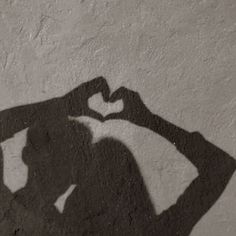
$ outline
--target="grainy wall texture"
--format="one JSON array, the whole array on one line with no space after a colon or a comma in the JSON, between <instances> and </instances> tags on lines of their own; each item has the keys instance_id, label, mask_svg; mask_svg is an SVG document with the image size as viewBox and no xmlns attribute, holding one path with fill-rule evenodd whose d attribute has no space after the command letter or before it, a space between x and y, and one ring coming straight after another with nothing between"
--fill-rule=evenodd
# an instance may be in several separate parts
<instances>
[{"instance_id":1,"label":"grainy wall texture","mask_svg":"<svg viewBox=\"0 0 236 236\"><path fill-rule=\"evenodd\" d=\"M146 104L153 112L189 131L199 131L209 140L236 158L236 0L230 0L80 0L0 0L0 110L20 105L41 101L62 95L84 82L97 76L104 76L113 91L122 86L138 91ZM104 136L114 136L126 143L132 151L139 165L157 212L161 212L175 202L177 198L197 175L196 169L164 139L149 131L124 121L108 121L102 124L90 118L82 117L81 120L91 127L95 139ZM213 236L236 236L236 175L234 174L224 193L217 202L195 227L191 235L196 236L208 235ZM21 159L21 151L25 141L25 132L24 130L2 144L4 155L4 182L13 192L23 187L27 178L27 169ZM98 95L90 99L90 106L104 113L108 113L120 108L122 104L112 106L103 104L102 99Z\"/></svg>"}]
</instances>

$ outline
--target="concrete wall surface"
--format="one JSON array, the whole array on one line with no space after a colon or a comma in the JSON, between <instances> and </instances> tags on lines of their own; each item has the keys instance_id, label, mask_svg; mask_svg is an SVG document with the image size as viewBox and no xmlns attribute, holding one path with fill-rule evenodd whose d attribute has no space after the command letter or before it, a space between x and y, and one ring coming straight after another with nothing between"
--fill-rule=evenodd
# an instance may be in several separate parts
<instances>
[{"instance_id":1,"label":"concrete wall surface","mask_svg":"<svg viewBox=\"0 0 236 236\"><path fill-rule=\"evenodd\" d=\"M122 85L138 91L147 106L155 113L189 131L199 131L209 140L224 150L232 156L236 158L236 0L230 0L63 0L0 0L0 110L16 106L45 100L62 95L84 82L97 76L105 76L113 92ZM157 212L161 212L172 205L197 174L196 169L164 139L149 131L126 122L110 121L103 124L89 118L80 118L91 127L95 137L113 136L123 140L131 149L137 160ZM217 202L195 227L191 236L236 236L236 174L234 174L224 193ZM25 129L2 144L4 155L4 182L14 191L24 186L27 176L27 169L21 159L21 151L25 141ZM102 112L109 112L110 106L106 107L98 96L90 101L91 105Z\"/></svg>"}]
</instances>

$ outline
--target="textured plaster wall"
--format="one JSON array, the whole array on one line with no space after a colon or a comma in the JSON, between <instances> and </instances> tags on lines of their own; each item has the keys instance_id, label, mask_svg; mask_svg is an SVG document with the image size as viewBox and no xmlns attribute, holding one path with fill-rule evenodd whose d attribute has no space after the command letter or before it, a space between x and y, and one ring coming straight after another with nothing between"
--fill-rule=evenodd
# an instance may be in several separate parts
<instances>
[{"instance_id":1,"label":"textured plaster wall","mask_svg":"<svg viewBox=\"0 0 236 236\"><path fill-rule=\"evenodd\" d=\"M151 110L178 125L190 131L198 130L207 138L236 158L236 0L230 0L80 0L0 0L0 110L18 105L40 101L62 95L82 82L100 75L106 77L113 91L122 85L138 91ZM96 137L110 135L118 137L128 144L136 157L155 205L156 211L160 212L172 204L196 175L196 170L167 142L155 134L125 122L113 121L102 125L92 119L84 118L93 131ZM221 236L234 236L236 232L236 175L234 175L221 198L194 229L192 236L208 235ZM23 186L27 178L27 170L21 161L21 152L25 139L25 130L3 144L5 165L4 176L6 183L13 191ZM97 98L91 98L91 106L104 111L110 110Z\"/></svg>"}]
</instances>

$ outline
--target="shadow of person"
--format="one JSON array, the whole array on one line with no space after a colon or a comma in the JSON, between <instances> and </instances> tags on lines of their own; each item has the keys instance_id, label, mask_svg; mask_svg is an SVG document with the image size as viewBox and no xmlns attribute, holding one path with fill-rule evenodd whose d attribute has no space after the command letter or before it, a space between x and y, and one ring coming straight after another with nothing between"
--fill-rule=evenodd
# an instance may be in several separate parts
<instances>
[{"instance_id":1,"label":"shadow of person","mask_svg":"<svg viewBox=\"0 0 236 236\"><path fill-rule=\"evenodd\" d=\"M178 199L176 203L168 209L157 216L142 177L141 173L133 155L127 147L120 141L110 138L104 138L96 143L92 143L92 135L89 129L79 122L62 118L51 122L36 123L27 130L27 142L22 153L22 159L28 167L28 179L25 187L16 192L12 196L9 192L5 195L9 202L7 211L4 215L8 222L0 228L4 230L2 235L10 235L14 233L19 235L50 236L66 235L70 236L81 235L167 235L188 235L200 216L206 212L215 202L224 189L233 173L235 161L226 154L197 136L196 142L191 142L191 148L201 141L201 147L206 147L206 155L212 148L217 160L212 171L204 168L199 175ZM73 184L77 185L67 200L64 207L63 213L59 213L54 204L57 199ZM228 163L226 171L222 172L223 163ZM220 182L216 179L223 175L220 173L225 173ZM219 161L222 156L224 161L219 165ZM212 194L208 194L210 185ZM1 191L2 195L8 191Z\"/></svg>"},{"instance_id":2,"label":"shadow of person","mask_svg":"<svg viewBox=\"0 0 236 236\"><path fill-rule=\"evenodd\" d=\"M77 186L67 200L63 214L68 224L73 224L73 228L77 230L75 235L145 235L148 228L150 228L155 219L155 212L141 174L137 165L134 157L128 148L120 141L110 138L105 138L93 145L92 152L92 159L87 167L82 169L77 182Z\"/></svg>"},{"instance_id":3,"label":"shadow of person","mask_svg":"<svg viewBox=\"0 0 236 236\"><path fill-rule=\"evenodd\" d=\"M126 146L119 141L111 138L106 138L101 140L97 143L92 144L92 135L89 129L80 123L63 118L51 123L37 123L28 129L27 136L27 142L22 153L22 158L24 162L28 167L28 179L25 187L14 193L14 198L18 204L31 213L31 217L23 222L16 228L20 228L23 233L34 235L96 235L99 231L99 235L129 235L144 232L154 216L154 209L151 202L138 167L132 154ZM55 201L73 184L77 185L67 200L62 215L58 212L54 205ZM37 229L30 226L37 225ZM18 215L25 215L21 213Z\"/></svg>"},{"instance_id":4,"label":"shadow of person","mask_svg":"<svg viewBox=\"0 0 236 236\"><path fill-rule=\"evenodd\" d=\"M154 114L146 107L138 93L122 87L109 96L109 88L104 78L97 78L84 84L62 97L36 104L27 105L6 110L0 113L0 140L3 141L22 129L29 127L27 134L27 142L22 152L22 159L28 167L28 178L26 186L13 194L5 186L2 178L0 178L0 235L40 236L111 235L135 235L188 236L194 227L215 203L224 191L236 168L236 162L234 158L208 141L198 132L189 132L167 121L158 115ZM68 120L67 116L81 116L84 115L95 117L102 121L112 119L125 120L137 125L148 129L163 137L168 141L197 168L198 175L178 198L176 203L157 216L152 204L141 174L134 157L128 148L120 141L110 138L104 138L96 143L92 143L92 135L89 129L76 121ZM89 109L87 101L90 96L99 91L103 93L103 97L108 101L113 102L122 98L124 104L123 111L104 117ZM63 213L59 213L54 205L56 201L72 184L77 185L66 201ZM1 175L3 173L2 154L0 147L0 161Z\"/></svg>"}]
</instances>

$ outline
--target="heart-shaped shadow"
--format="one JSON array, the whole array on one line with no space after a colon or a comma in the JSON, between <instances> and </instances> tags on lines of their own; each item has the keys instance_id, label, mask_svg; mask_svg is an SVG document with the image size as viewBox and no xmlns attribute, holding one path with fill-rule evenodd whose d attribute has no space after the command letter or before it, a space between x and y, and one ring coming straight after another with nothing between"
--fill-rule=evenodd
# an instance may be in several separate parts
<instances>
[{"instance_id":1,"label":"heart-shaped shadow","mask_svg":"<svg viewBox=\"0 0 236 236\"><path fill-rule=\"evenodd\" d=\"M98 93L89 98L88 102L89 108L99 113L104 117L108 115L109 114L114 113L118 113L122 111L124 107L123 101L121 100L119 100L113 103L109 102L104 102L103 98L101 94L102 93Z\"/></svg>"}]
</instances>

